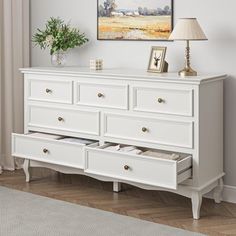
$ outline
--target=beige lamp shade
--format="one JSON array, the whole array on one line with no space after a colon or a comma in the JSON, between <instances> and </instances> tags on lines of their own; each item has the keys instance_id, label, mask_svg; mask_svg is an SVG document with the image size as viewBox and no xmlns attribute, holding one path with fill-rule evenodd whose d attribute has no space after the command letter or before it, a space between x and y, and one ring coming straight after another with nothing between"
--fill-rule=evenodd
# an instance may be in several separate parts
<instances>
[{"instance_id":1,"label":"beige lamp shade","mask_svg":"<svg viewBox=\"0 0 236 236\"><path fill-rule=\"evenodd\" d=\"M169 38L169 40L207 40L207 38L205 34L201 28L196 18L180 18L177 23Z\"/></svg>"}]
</instances>

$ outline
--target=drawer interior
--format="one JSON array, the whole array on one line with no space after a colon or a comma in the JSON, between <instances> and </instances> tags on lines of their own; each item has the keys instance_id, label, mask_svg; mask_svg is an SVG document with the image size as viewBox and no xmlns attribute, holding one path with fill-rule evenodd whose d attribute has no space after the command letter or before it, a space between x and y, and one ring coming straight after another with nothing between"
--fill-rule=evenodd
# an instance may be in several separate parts
<instances>
[{"instance_id":1,"label":"drawer interior","mask_svg":"<svg viewBox=\"0 0 236 236\"><path fill-rule=\"evenodd\" d=\"M183 171L192 167L192 156L189 154L180 153L161 150L142 147L129 145L113 143L107 143L105 144L100 146L97 144L94 148L102 150L107 152L116 152L121 154L134 155L138 157L156 159L171 162L176 162L178 163L178 167L177 172L180 173ZM132 150L138 150L139 154L138 152ZM186 163L186 160L190 160L188 161ZM126 150L131 150L132 151L128 151Z\"/></svg>"},{"instance_id":2,"label":"drawer interior","mask_svg":"<svg viewBox=\"0 0 236 236\"><path fill-rule=\"evenodd\" d=\"M94 140L82 138L69 137L71 136L57 135L48 133L36 132L30 132L24 135L26 136L26 137L39 139L48 140L46 139L57 141L62 143L77 144L83 146L95 146L93 145L98 143L98 141L96 140Z\"/></svg>"}]
</instances>

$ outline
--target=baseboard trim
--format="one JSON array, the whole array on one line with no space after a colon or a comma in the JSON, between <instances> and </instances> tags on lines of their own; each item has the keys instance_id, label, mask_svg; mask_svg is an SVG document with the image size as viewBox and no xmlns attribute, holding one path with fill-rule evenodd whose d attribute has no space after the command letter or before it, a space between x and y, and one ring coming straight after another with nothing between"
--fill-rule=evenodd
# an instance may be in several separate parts
<instances>
[{"instance_id":1,"label":"baseboard trim","mask_svg":"<svg viewBox=\"0 0 236 236\"><path fill-rule=\"evenodd\" d=\"M222 200L226 202L232 203L236 203L236 187L234 186L224 185L223 193L222 196ZM207 198L213 199L213 193L211 190L211 192L205 195L203 196Z\"/></svg>"},{"instance_id":2,"label":"baseboard trim","mask_svg":"<svg viewBox=\"0 0 236 236\"><path fill-rule=\"evenodd\" d=\"M236 187L234 186L225 185L224 187L223 194L223 201L234 203L236 203Z\"/></svg>"}]
</instances>

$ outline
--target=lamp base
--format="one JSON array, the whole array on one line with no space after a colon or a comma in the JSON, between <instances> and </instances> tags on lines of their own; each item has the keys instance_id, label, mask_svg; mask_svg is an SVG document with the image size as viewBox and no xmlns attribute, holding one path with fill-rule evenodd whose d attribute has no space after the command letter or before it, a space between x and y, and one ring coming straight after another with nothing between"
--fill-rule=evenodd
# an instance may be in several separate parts
<instances>
[{"instance_id":1,"label":"lamp base","mask_svg":"<svg viewBox=\"0 0 236 236\"><path fill-rule=\"evenodd\" d=\"M190 67L186 68L182 69L184 70L179 71L179 76L184 77L193 76L197 76L197 72L195 71Z\"/></svg>"}]
</instances>

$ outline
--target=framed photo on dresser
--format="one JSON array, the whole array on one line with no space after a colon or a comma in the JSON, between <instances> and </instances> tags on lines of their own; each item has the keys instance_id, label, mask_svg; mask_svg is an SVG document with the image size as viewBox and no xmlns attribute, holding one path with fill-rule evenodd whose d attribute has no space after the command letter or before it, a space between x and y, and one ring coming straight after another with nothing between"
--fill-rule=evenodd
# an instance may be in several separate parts
<instances>
[{"instance_id":1,"label":"framed photo on dresser","mask_svg":"<svg viewBox=\"0 0 236 236\"><path fill-rule=\"evenodd\" d=\"M165 71L169 68L166 68L167 64L165 60L166 52L167 48L166 47L162 47L154 46L151 48L151 52L148 67L148 72L153 72L158 73L167 72Z\"/></svg>"}]
</instances>

